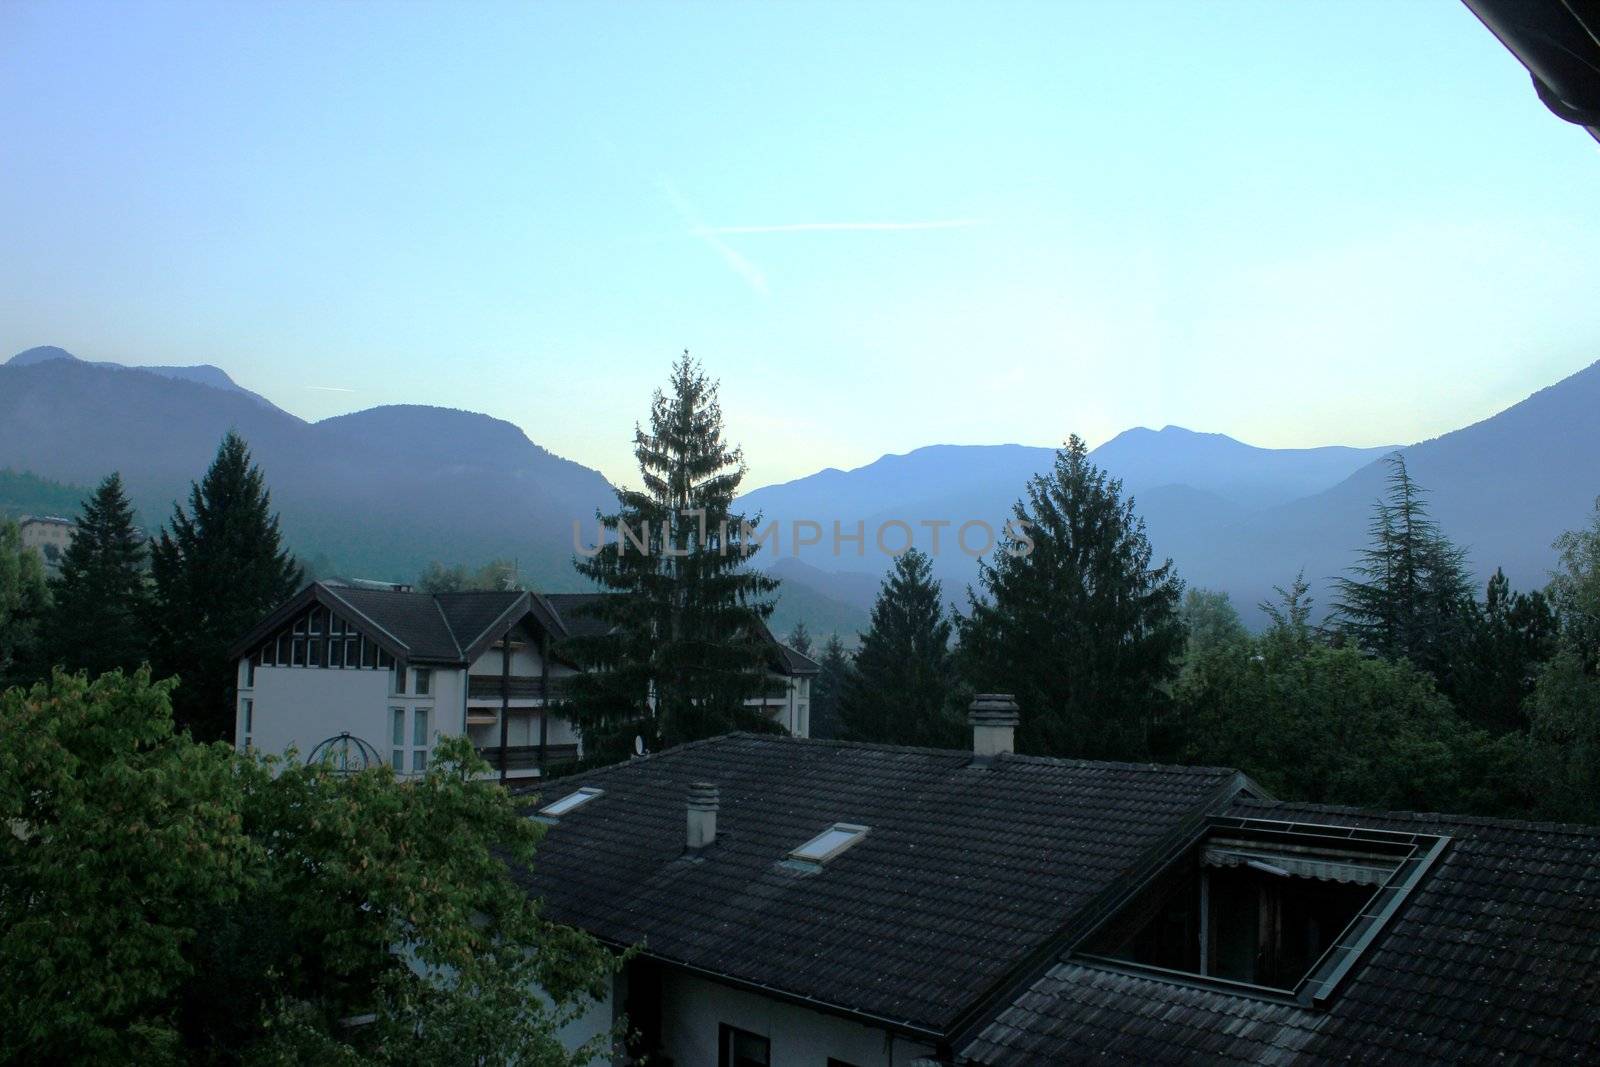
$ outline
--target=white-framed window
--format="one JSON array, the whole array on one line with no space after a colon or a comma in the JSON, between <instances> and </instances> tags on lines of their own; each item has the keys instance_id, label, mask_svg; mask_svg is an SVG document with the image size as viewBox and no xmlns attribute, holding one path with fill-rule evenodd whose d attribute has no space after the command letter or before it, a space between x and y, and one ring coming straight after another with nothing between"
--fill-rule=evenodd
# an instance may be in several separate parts
<instances>
[{"instance_id":1,"label":"white-framed window","mask_svg":"<svg viewBox=\"0 0 1600 1067\"><path fill-rule=\"evenodd\" d=\"M405 768L406 709L402 707L393 707L390 709L392 722L392 748L391 765L396 772L403 772Z\"/></svg>"},{"instance_id":2,"label":"white-framed window","mask_svg":"<svg viewBox=\"0 0 1600 1067\"><path fill-rule=\"evenodd\" d=\"M243 746L248 750L253 746L253 699L246 698L241 701Z\"/></svg>"},{"instance_id":3,"label":"white-framed window","mask_svg":"<svg viewBox=\"0 0 1600 1067\"><path fill-rule=\"evenodd\" d=\"M427 668L416 668L414 676L414 694L418 696L426 696L431 694L431 684L432 670Z\"/></svg>"},{"instance_id":4,"label":"white-framed window","mask_svg":"<svg viewBox=\"0 0 1600 1067\"><path fill-rule=\"evenodd\" d=\"M406 691L406 670L401 664L396 663L391 670L391 690L396 695L404 695Z\"/></svg>"},{"instance_id":5,"label":"white-framed window","mask_svg":"<svg viewBox=\"0 0 1600 1067\"><path fill-rule=\"evenodd\" d=\"M858 824L836 823L810 840L790 852L790 858L820 865L828 862L861 840L870 828Z\"/></svg>"},{"instance_id":6,"label":"white-framed window","mask_svg":"<svg viewBox=\"0 0 1600 1067\"><path fill-rule=\"evenodd\" d=\"M430 721L432 708L418 706L413 713L413 744L411 760L411 771L418 773L426 771L431 747Z\"/></svg>"}]
</instances>

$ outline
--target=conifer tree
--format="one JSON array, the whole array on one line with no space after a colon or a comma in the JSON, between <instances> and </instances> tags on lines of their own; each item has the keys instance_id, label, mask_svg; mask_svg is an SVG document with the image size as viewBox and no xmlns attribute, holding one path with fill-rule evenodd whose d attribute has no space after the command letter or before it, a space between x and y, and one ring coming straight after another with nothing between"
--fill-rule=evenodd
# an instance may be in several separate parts
<instances>
[{"instance_id":1,"label":"conifer tree","mask_svg":"<svg viewBox=\"0 0 1600 1067\"><path fill-rule=\"evenodd\" d=\"M226 738L232 730L236 664L226 656L228 647L299 587L303 573L289 551L283 547L278 517L273 513L263 474L252 462L246 442L230 430L201 481L191 485L188 510L175 504L169 528L163 528L151 554L156 596L153 610L159 662L164 672L178 674L182 681L173 698L175 718L201 739Z\"/></svg>"},{"instance_id":2,"label":"conifer tree","mask_svg":"<svg viewBox=\"0 0 1600 1067\"><path fill-rule=\"evenodd\" d=\"M1542 591L1526 593L1511 590L1505 574L1499 569L1487 584L1485 600L1468 604L1463 641L1441 686L1467 720L1497 734L1527 727L1523 705L1532 694L1541 666L1558 652L1559 644L1558 619Z\"/></svg>"},{"instance_id":3,"label":"conifer tree","mask_svg":"<svg viewBox=\"0 0 1600 1067\"><path fill-rule=\"evenodd\" d=\"M144 538L134 525L134 511L125 494L119 473L105 478L83 506L71 541L62 555L59 575L52 583L53 609L48 619L46 647L50 661L69 670L86 670L91 677L113 669L132 671L151 656L146 614L149 602Z\"/></svg>"},{"instance_id":4,"label":"conifer tree","mask_svg":"<svg viewBox=\"0 0 1600 1067\"><path fill-rule=\"evenodd\" d=\"M790 632L785 643L794 650L808 657L812 654L813 646L812 641L803 619L796 622Z\"/></svg>"},{"instance_id":5,"label":"conifer tree","mask_svg":"<svg viewBox=\"0 0 1600 1067\"><path fill-rule=\"evenodd\" d=\"M42 558L37 551L22 546L18 523L0 519L0 690L45 673L40 655L42 638L41 629L46 617L50 599Z\"/></svg>"},{"instance_id":6,"label":"conifer tree","mask_svg":"<svg viewBox=\"0 0 1600 1067\"><path fill-rule=\"evenodd\" d=\"M643 488L618 490L619 510L599 517L605 537L594 553L577 559L578 571L612 594L591 607L591 613L610 624L607 634L572 639L568 651L590 670L574 682L572 710L590 752L598 755L627 753L636 734L654 748L742 729L773 730L772 720L746 701L769 694L765 621L771 615L777 582L748 566L757 546L750 534L761 520L734 513L731 506L745 472L741 451L726 444L717 385L686 352L673 364L669 388L654 393L648 429L635 426L635 450Z\"/></svg>"},{"instance_id":7,"label":"conifer tree","mask_svg":"<svg viewBox=\"0 0 1600 1067\"><path fill-rule=\"evenodd\" d=\"M899 556L881 586L871 614L871 625L861 639L853 669L845 683L838 708L839 733L843 739L932 747L958 746L964 723L951 713L951 694L957 685L950 643L953 628L943 605L941 584L932 577L931 558L914 548Z\"/></svg>"},{"instance_id":8,"label":"conifer tree","mask_svg":"<svg viewBox=\"0 0 1600 1067\"><path fill-rule=\"evenodd\" d=\"M839 708L841 698L853 669L852 660L837 633L832 633L824 644L819 661L820 670L813 684L811 707L811 737L821 739L835 739L840 737Z\"/></svg>"},{"instance_id":9,"label":"conifer tree","mask_svg":"<svg viewBox=\"0 0 1600 1067\"><path fill-rule=\"evenodd\" d=\"M980 562L980 593L969 590L969 614L958 622L963 675L975 690L1014 693L1022 709L1018 750L1036 754L1119 759L1147 759L1152 726L1168 705L1165 687L1175 676L1187 633L1177 610L1184 589L1169 560L1156 564L1142 523L1119 483L1090 462L1085 443L1075 435L1057 452L1052 470L1031 479L992 558Z\"/></svg>"},{"instance_id":10,"label":"conifer tree","mask_svg":"<svg viewBox=\"0 0 1600 1067\"><path fill-rule=\"evenodd\" d=\"M1410 478L1403 455L1397 451L1386 458L1390 468L1386 498L1375 505L1369 544L1352 570L1355 576L1335 579L1338 596L1332 612L1338 631L1363 649L1390 659L1406 658L1438 678L1445 677L1450 659L1459 651L1471 597L1464 564L1465 553L1447 539L1428 515L1423 489Z\"/></svg>"}]
</instances>

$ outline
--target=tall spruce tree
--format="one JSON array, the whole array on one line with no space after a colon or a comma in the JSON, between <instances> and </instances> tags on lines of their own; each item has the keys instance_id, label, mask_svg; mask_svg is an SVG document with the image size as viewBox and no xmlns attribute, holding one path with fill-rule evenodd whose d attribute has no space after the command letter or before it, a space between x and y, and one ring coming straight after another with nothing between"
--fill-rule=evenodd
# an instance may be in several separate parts
<instances>
[{"instance_id":1,"label":"tall spruce tree","mask_svg":"<svg viewBox=\"0 0 1600 1067\"><path fill-rule=\"evenodd\" d=\"M1142 522L1120 484L1090 462L1084 442L1075 435L1057 452L1052 470L1031 479L992 558L980 562L980 592L969 591L969 613L959 621L959 656L965 678L976 690L1014 693L1022 709L1018 749L1035 754L1120 759L1147 759L1154 724L1167 708L1166 686L1177 672L1187 633L1177 610L1184 590L1169 559L1157 565Z\"/></svg>"},{"instance_id":2,"label":"tall spruce tree","mask_svg":"<svg viewBox=\"0 0 1600 1067\"><path fill-rule=\"evenodd\" d=\"M41 655L43 637L41 630L47 616L50 598L42 557L36 550L23 547L18 523L0 518L0 691L13 684L29 681L46 673Z\"/></svg>"},{"instance_id":3,"label":"tall spruce tree","mask_svg":"<svg viewBox=\"0 0 1600 1067\"><path fill-rule=\"evenodd\" d=\"M230 430L201 481L191 485L188 510L175 504L169 528L163 528L151 556L156 598L152 611L159 663L163 672L177 674L182 681L173 698L175 718L201 739L226 739L232 731L236 665L226 654L229 646L298 588L303 574L290 552L283 547L278 517L273 513L263 473L252 462L246 442Z\"/></svg>"},{"instance_id":4,"label":"tall spruce tree","mask_svg":"<svg viewBox=\"0 0 1600 1067\"><path fill-rule=\"evenodd\" d=\"M1369 529L1371 541L1352 570L1353 576L1336 579L1337 599L1332 610L1336 629L1363 649L1390 659L1406 658L1441 680L1446 676L1451 658L1459 653L1472 597L1464 563L1465 552L1449 541L1428 514L1424 490L1411 479L1403 455L1397 451L1385 458L1390 468L1385 499L1377 502Z\"/></svg>"},{"instance_id":5,"label":"tall spruce tree","mask_svg":"<svg viewBox=\"0 0 1600 1067\"><path fill-rule=\"evenodd\" d=\"M600 599L590 612L609 624L609 633L572 639L567 650L590 670L573 683L572 711L590 752L600 756L627 753L636 734L653 747L672 745L737 729L773 730L771 720L746 701L769 694L765 621L771 614L777 582L750 567L748 560L757 546L750 532L761 520L734 513L731 505L746 470L740 450L725 443L717 385L686 352L673 364L669 388L654 393L648 429L635 426L635 450L643 488L618 490L619 510L598 517L606 536L596 552L576 560L578 570L612 595Z\"/></svg>"},{"instance_id":6,"label":"tall spruce tree","mask_svg":"<svg viewBox=\"0 0 1600 1067\"><path fill-rule=\"evenodd\" d=\"M930 557L913 548L897 558L881 586L872 610L870 627L861 639L853 670L845 681L838 708L839 737L850 740L946 748L960 744L964 721L952 713L951 700L957 682L950 643L953 627L942 601L941 583L933 578Z\"/></svg>"},{"instance_id":7,"label":"tall spruce tree","mask_svg":"<svg viewBox=\"0 0 1600 1067\"><path fill-rule=\"evenodd\" d=\"M146 608L149 604L145 540L134 524L134 511L125 494L119 473L106 477L82 507L72 540L62 555L59 574L52 584L53 607L46 628L46 651L51 662L72 670L86 670L91 677L116 668L131 672L151 656Z\"/></svg>"},{"instance_id":8,"label":"tall spruce tree","mask_svg":"<svg viewBox=\"0 0 1600 1067\"><path fill-rule=\"evenodd\" d=\"M788 646L801 654L809 657L812 653L813 643L808 630L803 620L798 620L791 630L785 641Z\"/></svg>"},{"instance_id":9,"label":"tall spruce tree","mask_svg":"<svg viewBox=\"0 0 1600 1067\"><path fill-rule=\"evenodd\" d=\"M811 737L821 739L835 739L840 737L839 710L841 698L853 669L852 660L837 633L832 633L823 646L819 661L820 670L813 685L810 715Z\"/></svg>"}]
</instances>

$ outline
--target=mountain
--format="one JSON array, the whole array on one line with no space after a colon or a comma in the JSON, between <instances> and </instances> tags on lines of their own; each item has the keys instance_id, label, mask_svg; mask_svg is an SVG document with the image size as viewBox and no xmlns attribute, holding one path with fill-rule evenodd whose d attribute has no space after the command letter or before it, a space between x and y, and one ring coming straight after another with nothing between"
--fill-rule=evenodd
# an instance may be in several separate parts
<instances>
[{"instance_id":1,"label":"mountain","mask_svg":"<svg viewBox=\"0 0 1600 1067\"><path fill-rule=\"evenodd\" d=\"M263 397L240 386L221 368L207 364L188 366L142 366L126 368L121 364L101 361L89 364L93 366L141 370L165 377L193 382L214 388L237 393L250 398L260 405L275 410L281 410ZM39 346L24 351L12 357L5 365L19 367L30 366L55 360L63 360L80 363L85 362L66 350L55 346Z\"/></svg>"},{"instance_id":2,"label":"mountain","mask_svg":"<svg viewBox=\"0 0 1600 1067\"><path fill-rule=\"evenodd\" d=\"M934 445L886 457L852 471L828 469L804 478L752 491L740 498L739 506L779 522L783 563L806 565L793 579L820 589L833 585L837 596L868 606L889 560L876 546L876 532L884 530L886 546L898 548L906 535L893 523L903 523L915 532L917 546L934 554L934 572L944 583L947 597L960 604L977 571L975 557L955 543L962 523L980 519L998 534L1031 476L1052 467L1055 449L1008 444L987 446ZM1168 426L1158 431L1142 428L1125 431L1092 452L1095 462L1125 482L1160 549L1169 531L1187 540L1208 537L1262 510L1329 487L1390 449L1337 447L1275 450L1247 445L1229 437ZM823 530L821 545L796 549L791 536L795 520L816 522ZM847 534L861 521L867 533L864 552L847 542L837 554L831 541L835 520ZM987 542L983 530L974 527L966 542L974 552ZM927 522L946 522L936 553ZM857 578L871 574L870 582L841 583L843 574Z\"/></svg>"},{"instance_id":3,"label":"mountain","mask_svg":"<svg viewBox=\"0 0 1600 1067\"><path fill-rule=\"evenodd\" d=\"M144 522L162 522L211 461L222 435L234 428L246 439L263 470L293 549L323 568L393 580L412 580L430 559L477 564L498 557L517 559L523 575L547 590L580 588L580 580L571 566L574 520L589 524L597 508L614 505L614 492L601 474L535 446L516 426L487 416L422 406L389 406L310 424L245 392L157 372L29 352L0 367L0 466L75 485L93 485L113 469L119 469Z\"/></svg>"}]
</instances>

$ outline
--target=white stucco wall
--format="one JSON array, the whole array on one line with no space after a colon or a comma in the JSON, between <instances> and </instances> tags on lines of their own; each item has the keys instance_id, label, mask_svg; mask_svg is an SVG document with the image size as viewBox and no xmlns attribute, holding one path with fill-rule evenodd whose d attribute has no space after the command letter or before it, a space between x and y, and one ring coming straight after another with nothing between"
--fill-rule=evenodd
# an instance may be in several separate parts
<instances>
[{"instance_id":1,"label":"white stucco wall","mask_svg":"<svg viewBox=\"0 0 1600 1067\"><path fill-rule=\"evenodd\" d=\"M934 1047L851 1021L670 970L663 975L662 992L663 1045L676 1064L715 1066L718 1062L719 1024L727 1024L768 1038L771 1043L771 1061L774 1067L824 1067L829 1056L860 1067L901 1067L933 1052Z\"/></svg>"}]
</instances>

